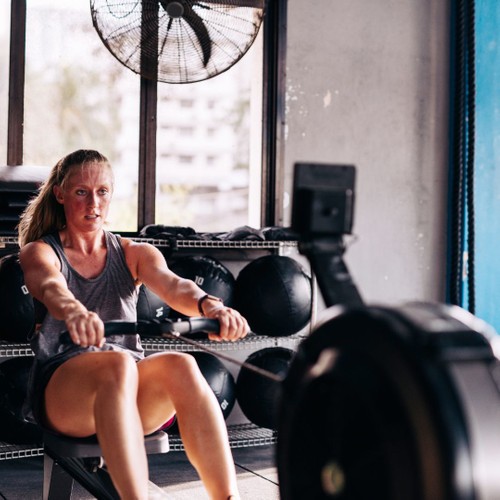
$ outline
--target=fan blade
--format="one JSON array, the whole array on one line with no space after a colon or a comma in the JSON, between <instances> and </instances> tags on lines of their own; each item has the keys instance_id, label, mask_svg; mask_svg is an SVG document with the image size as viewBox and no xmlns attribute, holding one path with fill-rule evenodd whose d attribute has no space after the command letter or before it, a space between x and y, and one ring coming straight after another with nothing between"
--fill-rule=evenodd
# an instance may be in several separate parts
<instances>
[{"instance_id":1,"label":"fan blade","mask_svg":"<svg viewBox=\"0 0 500 500\"><path fill-rule=\"evenodd\" d=\"M202 3L218 4L225 5L231 7L248 7L262 9L264 8L265 0L198 0Z\"/></svg>"},{"instance_id":2,"label":"fan blade","mask_svg":"<svg viewBox=\"0 0 500 500\"><path fill-rule=\"evenodd\" d=\"M199 42L203 55L203 63L206 68L211 56L212 48L212 42L207 29L201 18L193 9L190 4L186 2L184 5L184 9L183 18L193 30Z\"/></svg>"}]
</instances>

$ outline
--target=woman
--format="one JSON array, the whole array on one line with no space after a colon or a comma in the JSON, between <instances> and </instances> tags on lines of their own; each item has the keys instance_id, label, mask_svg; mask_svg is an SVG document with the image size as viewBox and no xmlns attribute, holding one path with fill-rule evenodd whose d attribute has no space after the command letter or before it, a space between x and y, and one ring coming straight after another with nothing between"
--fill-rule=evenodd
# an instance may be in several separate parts
<instances>
[{"instance_id":1,"label":"woman","mask_svg":"<svg viewBox=\"0 0 500 500\"><path fill-rule=\"evenodd\" d=\"M191 356L182 353L166 352L144 357L139 337L127 335L104 338L103 320L136 321L136 305L139 285L143 283L176 310L190 316L203 316L219 319L220 335L210 334L210 339L236 341L248 333L248 323L238 312L223 305L219 299L207 295L192 281L180 278L169 270L161 253L151 245L119 237L105 230L104 226L113 191L113 174L108 160L95 150L79 150L61 159L53 168L49 178L23 214L19 226L20 258L26 284L31 294L47 308L48 313L31 341L36 360L32 386L32 408L34 418L46 428L65 435L79 437L97 434L114 485L122 499L147 499L148 471L143 436L154 431L175 414L187 455L199 474L211 499L239 498L225 423L214 395ZM73 345L59 343L59 333L68 329Z\"/></svg>"}]
</instances>

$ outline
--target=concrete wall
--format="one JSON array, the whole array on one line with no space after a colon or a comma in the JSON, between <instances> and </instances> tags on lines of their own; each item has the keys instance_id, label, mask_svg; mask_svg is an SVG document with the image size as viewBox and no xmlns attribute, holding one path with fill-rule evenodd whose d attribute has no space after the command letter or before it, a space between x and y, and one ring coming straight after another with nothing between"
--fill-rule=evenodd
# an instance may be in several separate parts
<instances>
[{"instance_id":1,"label":"concrete wall","mask_svg":"<svg viewBox=\"0 0 500 500\"><path fill-rule=\"evenodd\" d=\"M419 0L288 0L287 44L286 115L284 146L285 189L283 224L289 223L288 197L291 187L293 162L310 161L354 164L357 168L357 182L354 232L358 236L346 254L346 261L366 301L370 303L397 303L408 300L444 300L448 134L449 16L449 1Z\"/></svg>"}]
</instances>

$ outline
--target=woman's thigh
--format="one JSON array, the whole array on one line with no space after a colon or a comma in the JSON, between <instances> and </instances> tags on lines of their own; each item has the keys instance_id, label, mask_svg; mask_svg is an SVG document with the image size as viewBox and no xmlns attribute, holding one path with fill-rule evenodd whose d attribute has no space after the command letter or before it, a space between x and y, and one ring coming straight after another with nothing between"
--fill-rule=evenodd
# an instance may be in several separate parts
<instances>
[{"instance_id":1,"label":"woman's thigh","mask_svg":"<svg viewBox=\"0 0 500 500\"><path fill-rule=\"evenodd\" d=\"M95 434L94 408L97 391L121 383L125 380L130 379L130 390L137 391L137 374L134 381L135 362L128 354L121 352L108 351L106 352L90 352L81 354L70 359L61 365L54 373L46 386L44 402L46 424L52 429L67 435L79 437ZM123 375L127 372L132 372L132 375Z\"/></svg>"}]
</instances>

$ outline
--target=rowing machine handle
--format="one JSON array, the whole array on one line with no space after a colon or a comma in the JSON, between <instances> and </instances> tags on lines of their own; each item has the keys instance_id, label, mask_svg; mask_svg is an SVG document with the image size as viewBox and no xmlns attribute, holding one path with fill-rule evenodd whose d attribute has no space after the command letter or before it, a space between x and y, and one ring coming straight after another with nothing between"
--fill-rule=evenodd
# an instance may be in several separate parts
<instances>
[{"instance_id":1,"label":"rowing machine handle","mask_svg":"<svg viewBox=\"0 0 500 500\"><path fill-rule=\"evenodd\" d=\"M137 322L111 321L104 323L105 338L113 335L134 334L138 334L145 337L158 337L174 335L186 335L207 332L219 333L219 320L201 317L196 317L183 320L173 321L168 319L158 320L141 320ZM67 344L72 342L68 330L60 334L60 341Z\"/></svg>"}]
</instances>

